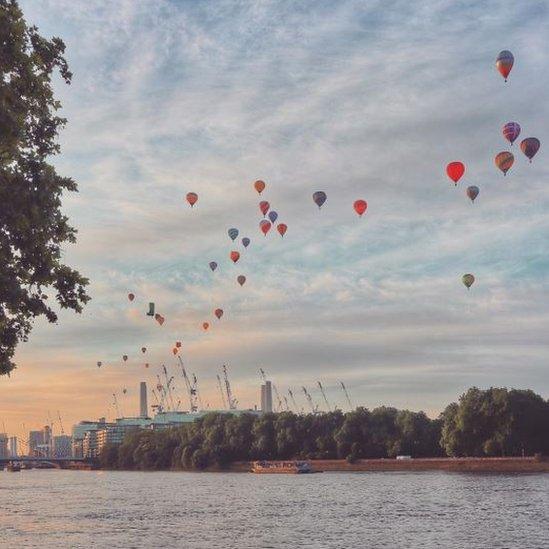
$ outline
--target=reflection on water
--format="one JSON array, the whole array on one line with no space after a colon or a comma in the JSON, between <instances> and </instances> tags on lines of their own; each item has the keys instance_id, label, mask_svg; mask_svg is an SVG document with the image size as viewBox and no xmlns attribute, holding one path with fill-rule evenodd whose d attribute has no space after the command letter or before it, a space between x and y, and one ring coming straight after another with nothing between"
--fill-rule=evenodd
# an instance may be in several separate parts
<instances>
[{"instance_id":1,"label":"reflection on water","mask_svg":"<svg viewBox=\"0 0 549 549\"><path fill-rule=\"evenodd\" d=\"M0 472L0 548L157 548L320 549L377 548L536 549L549 548L549 474L509 475L441 473L328 473L306 476L162 472L153 473L35 470L18 473Z\"/></svg>"}]
</instances>

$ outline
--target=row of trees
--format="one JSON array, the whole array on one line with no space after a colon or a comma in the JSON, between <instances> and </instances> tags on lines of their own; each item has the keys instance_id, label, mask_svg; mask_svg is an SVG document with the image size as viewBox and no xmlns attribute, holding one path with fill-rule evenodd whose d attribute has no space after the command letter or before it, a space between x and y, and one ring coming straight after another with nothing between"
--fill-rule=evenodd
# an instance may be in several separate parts
<instances>
[{"instance_id":1,"label":"row of trees","mask_svg":"<svg viewBox=\"0 0 549 549\"><path fill-rule=\"evenodd\" d=\"M424 413L385 407L369 410L361 407L345 414L339 411L316 415L296 415L290 412L263 415L212 413L180 427L161 431L141 430L129 434L121 445L105 447L100 457L101 465L107 468L136 469L203 469L209 466L223 467L231 462L261 459L329 459L344 458L350 461L362 458L390 458L402 453L418 457L518 455L549 452L549 403L531 391L496 389L483 390L472 388L460 398L459 402L450 404L438 419L430 419Z\"/></svg>"}]
</instances>

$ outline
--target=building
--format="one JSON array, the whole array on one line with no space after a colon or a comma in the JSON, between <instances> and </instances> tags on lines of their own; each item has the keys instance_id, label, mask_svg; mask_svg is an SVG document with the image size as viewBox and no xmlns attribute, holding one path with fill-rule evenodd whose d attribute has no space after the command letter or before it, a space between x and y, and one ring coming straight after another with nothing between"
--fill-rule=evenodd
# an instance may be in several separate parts
<instances>
[{"instance_id":1,"label":"building","mask_svg":"<svg viewBox=\"0 0 549 549\"><path fill-rule=\"evenodd\" d=\"M5 433L0 433L0 458L6 458L11 456L9 456L8 447L8 435Z\"/></svg>"},{"instance_id":2,"label":"building","mask_svg":"<svg viewBox=\"0 0 549 549\"><path fill-rule=\"evenodd\" d=\"M9 453L10 457L17 457L19 456L18 447L18 440L16 436L13 436L9 438Z\"/></svg>"},{"instance_id":3,"label":"building","mask_svg":"<svg viewBox=\"0 0 549 549\"><path fill-rule=\"evenodd\" d=\"M98 437L99 429L87 430L84 436L82 443L82 451L83 457L89 459L93 459L97 458L99 454L98 441Z\"/></svg>"},{"instance_id":4,"label":"building","mask_svg":"<svg viewBox=\"0 0 549 549\"><path fill-rule=\"evenodd\" d=\"M140 382L140 417L143 418L147 418L148 416L147 393L147 389L146 382Z\"/></svg>"},{"instance_id":5,"label":"building","mask_svg":"<svg viewBox=\"0 0 549 549\"><path fill-rule=\"evenodd\" d=\"M53 457L62 459L65 458L70 458L72 453L72 437L68 435L58 435L53 437L53 450L52 455Z\"/></svg>"},{"instance_id":6,"label":"building","mask_svg":"<svg viewBox=\"0 0 549 549\"><path fill-rule=\"evenodd\" d=\"M104 429L97 431L97 439L98 453L100 453L105 446L109 444L112 445L118 445L122 443L126 435L130 432L139 430L142 426L135 424L108 424Z\"/></svg>"},{"instance_id":7,"label":"building","mask_svg":"<svg viewBox=\"0 0 549 549\"><path fill-rule=\"evenodd\" d=\"M265 413L269 413L273 412L272 399L272 386L271 381L265 381L265 384L261 385L261 411Z\"/></svg>"},{"instance_id":8,"label":"building","mask_svg":"<svg viewBox=\"0 0 549 549\"><path fill-rule=\"evenodd\" d=\"M71 457L76 458L83 458L83 439L72 439L71 448Z\"/></svg>"},{"instance_id":9,"label":"building","mask_svg":"<svg viewBox=\"0 0 549 549\"><path fill-rule=\"evenodd\" d=\"M29 431L29 444L28 442L29 449L29 456L35 457L40 455L40 448L44 446L44 434L42 430L38 431Z\"/></svg>"},{"instance_id":10,"label":"building","mask_svg":"<svg viewBox=\"0 0 549 549\"><path fill-rule=\"evenodd\" d=\"M84 440L88 431L96 431L102 429L106 424L105 418L100 418L98 421L92 421L84 420L73 426L72 431L72 442L71 446L72 452L72 457L77 458L81 458L85 457L84 446ZM89 448L89 440L88 445L88 450Z\"/></svg>"}]
</instances>

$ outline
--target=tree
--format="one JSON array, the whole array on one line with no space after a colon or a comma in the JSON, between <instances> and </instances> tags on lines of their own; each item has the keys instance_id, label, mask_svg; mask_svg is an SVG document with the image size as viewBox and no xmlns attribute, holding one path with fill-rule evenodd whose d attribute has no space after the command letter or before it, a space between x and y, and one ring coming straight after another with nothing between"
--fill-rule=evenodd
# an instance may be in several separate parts
<instances>
[{"instance_id":1,"label":"tree","mask_svg":"<svg viewBox=\"0 0 549 549\"><path fill-rule=\"evenodd\" d=\"M27 339L35 317L45 316L49 322L56 322L55 301L60 307L80 312L89 298L84 289L88 282L79 272L62 263L62 245L76 242L76 231L61 210L61 199L64 192L76 192L78 187L72 179L58 175L54 167L47 163L47 158L60 152L56 136L67 120L56 115L61 106L54 97L51 82L52 77L57 70L68 85L72 76L64 56L65 45L60 38L46 39L39 35L36 27L27 25L16 0L0 0L0 167L0 374L10 373L15 366L12 359L18 343ZM50 290L55 294L55 299L47 300Z\"/></svg>"}]
</instances>

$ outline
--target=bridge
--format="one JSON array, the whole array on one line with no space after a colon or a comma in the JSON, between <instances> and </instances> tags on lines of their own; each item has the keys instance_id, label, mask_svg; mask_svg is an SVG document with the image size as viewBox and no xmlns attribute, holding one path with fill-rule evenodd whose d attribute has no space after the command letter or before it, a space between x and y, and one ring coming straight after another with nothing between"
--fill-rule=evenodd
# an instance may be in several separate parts
<instances>
[{"instance_id":1,"label":"bridge","mask_svg":"<svg viewBox=\"0 0 549 549\"><path fill-rule=\"evenodd\" d=\"M15 463L20 464L49 464L59 468L66 468L76 464L91 465L93 461L86 458L80 458L68 457L64 458L50 457L17 456L19 457L0 457L0 469L4 468L6 465Z\"/></svg>"}]
</instances>

